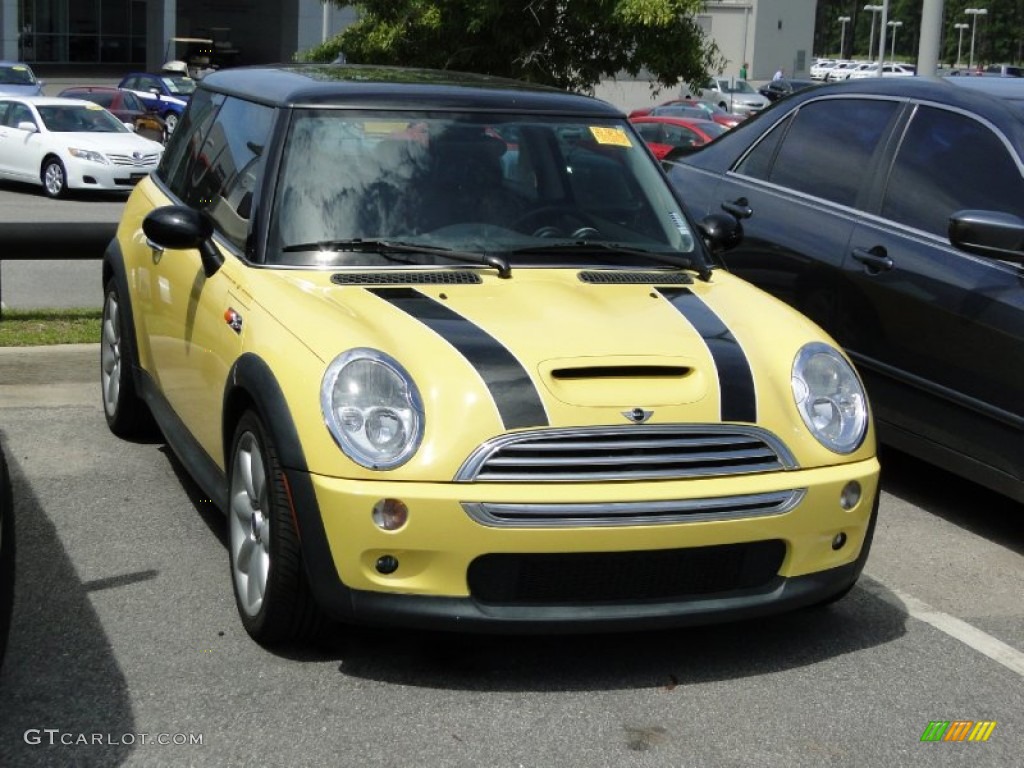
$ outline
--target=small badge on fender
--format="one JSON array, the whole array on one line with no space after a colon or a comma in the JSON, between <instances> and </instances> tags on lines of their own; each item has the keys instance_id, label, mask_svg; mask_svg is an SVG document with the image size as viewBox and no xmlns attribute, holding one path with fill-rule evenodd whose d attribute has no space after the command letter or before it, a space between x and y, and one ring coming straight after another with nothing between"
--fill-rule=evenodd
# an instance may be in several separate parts
<instances>
[{"instance_id":1,"label":"small badge on fender","mask_svg":"<svg viewBox=\"0 0 1024 768\"><path fill-rule=\"evenodd\" d=\"M232 308L228 308L224 314L224 319L231 329L237 333L241 332L243 321L241 315Z\"/></svg>"},{"instance_id":2,"label":"small badge on fender","mask_svg":"<svg viewBox=\"0 0 1024 768\"><path fill-rule=\"evenodd\" d=\"M638 407L631 410L622 412L623 417L624 416L630 421L637 424L647 422L653 414L653 411L649 411Z\"/></svg>"}]
</instances>

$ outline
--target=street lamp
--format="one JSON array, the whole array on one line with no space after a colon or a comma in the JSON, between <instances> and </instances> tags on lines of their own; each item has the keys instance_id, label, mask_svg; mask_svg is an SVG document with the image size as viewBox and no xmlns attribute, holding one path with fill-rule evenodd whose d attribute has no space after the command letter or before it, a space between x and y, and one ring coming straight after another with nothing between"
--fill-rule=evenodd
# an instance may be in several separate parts
<instances>
[{"instance_id":1,"label":"street lamp","mask_svg":"<svg viewBox=\"0 0 1024 768\"><path fill-rule=\"evenodd\" d=\"M863 10L872 12L868 58L871 59L873 55L874 36L874 32L876 15L883 10L883 5L865 5Z\"/></svg>"},{"instance_id":2,"label":"street lamp","mask_svg":"<svg viewBox=\"0 0 1024 768\"><path fill-rule=\"evenodd\" d=\"M968 8L964 10L964 14L972 16L972 28L969 69L973 69L974 61L975 38L976 30L976 23L978 15L987 15L987 9L983 8Z\"/></svg>"},{"instance_id":3,"label":"street lamp","mask_svg":"<svg viewBox=\"0 0 1024 768\"><path fill-rule=\"evenodd\" d=\"M888 21L886 25L892 29L891 51L890 58L895 63L894 55L895 55L896 34L899 27L904 23L900 21Z\"/></svg>"},{"instance_id":4,"label":"street lamp","mask_svg":"<svg viewBox=\"0 0 1024 768\"><path fill-rule=\"evenodd\" d=\"M851 17L847 16L841 16L836 20L841 23L841 41L839 57L841 59L845 58L844 57L845 31L847 23L851 22Z\"/></svg>"},{"instance_id":5,"label":"street lamp","mask_svg":"<svg viewBox=\"0 0 1024 768\"><path fill-rule=\"evenodd\" d=\"M956 61L956 67L958 70L961 66L961 59L962 43L964 31L970 27L970 25L966 23L954 23L954 28L958 30L959 34L958 45L958 51Z\"/></svg>"}]
</instances>

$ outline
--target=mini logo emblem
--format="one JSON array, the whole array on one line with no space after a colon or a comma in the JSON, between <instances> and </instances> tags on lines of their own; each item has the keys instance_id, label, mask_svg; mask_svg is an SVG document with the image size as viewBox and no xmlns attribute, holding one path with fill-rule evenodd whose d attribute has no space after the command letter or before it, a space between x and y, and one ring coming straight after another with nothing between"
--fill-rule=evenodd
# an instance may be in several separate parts
<instances>
[{"instance_id":1,"label":"mini logo emblem","mask_svg":"<svg viewBox=\"0 0 1024 768\"><path fill-rule=\"evenodd\" d=\"M638 407L631 410L622 412L622 415L632 422L638 424L643 423L650 419L653 414L653 411L648 411Z\"/></svg>"}]
</instances>

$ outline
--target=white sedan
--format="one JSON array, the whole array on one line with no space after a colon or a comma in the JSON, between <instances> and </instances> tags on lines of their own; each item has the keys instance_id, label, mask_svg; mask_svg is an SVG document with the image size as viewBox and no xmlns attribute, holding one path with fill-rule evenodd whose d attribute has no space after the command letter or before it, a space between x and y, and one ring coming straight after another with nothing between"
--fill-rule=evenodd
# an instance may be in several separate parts
<instances>
[{"instance_id":1,"label":"white sedan","mask_svg":"<svg viewBox=\"0 0 1024 768\"><path fill-rule=\"evenodd\" d=\"M41 185L51 198L61 197L70 189L115 191L129 189L156 168L164 149L161 144L139 136L107 110L91 102L77 99L50 97L16 97L0 95L0 178Z\"/></svg>"}]
</instances>

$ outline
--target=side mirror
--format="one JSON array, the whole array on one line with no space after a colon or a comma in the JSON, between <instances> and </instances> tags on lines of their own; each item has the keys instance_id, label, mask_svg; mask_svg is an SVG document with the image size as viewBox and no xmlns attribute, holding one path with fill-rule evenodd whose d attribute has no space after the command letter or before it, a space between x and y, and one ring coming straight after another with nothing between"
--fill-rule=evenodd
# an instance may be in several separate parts
<instances>
[{"instance_id":1,"label":"side mirror","mask_svg":"<svg viewBox=\"0 0 1024 768\"><path fill-rule=\"evenodd\" d=\"M743 239L743 230L740 221L733 216L723 213L714 213L703 218L697 225L698 229L711 253L716 255L736 247Z\"/></svg>"},{"instance_id":2,"label":"side mirror","mask_svg":"<svg viewBox=\"0 0 1024 768\"><path fill-rule=\"evenodd\" d=\"M123 121L123 125L127 128L132 132L136 132L136 127L134 123Z\"/></svg>"},{"instance_id":3,"label":"side mirror","mask_svg":"<svg viewBox=\"0 0 1024 768\"><path fill-rule=\"evenodd\" d=\"M17 128L24 131L31 132L38 132L38 126L34 122L30 121L22 121L17 124Z\"/></svg>"},{"instance_id":4,"label":"side mirror","mask_svg":"<svg viewBox=\"0 0 1024 768\"><path fill-rule=\"evenodd\" d=\"M1024 264L1024 219L1013 214L1003 212L976 210L962 210L953 213L950 218L948 230L949 239L952 245L965 251L983 256Z\"/></svg>"},{"instance_id":5,"label":"side mirror","mask_svg":"<svg viewBox=\"0 0 1024 768\"><path fill-rule=\"evenodd\" d=\"M212 241L213 229L212 221L204 212L184 206L163 206L152 211L143 219L142 228L147 238L154 247L178 250L198 249L206 277L210 277L217 272L225 260Z\"/></svg>"}]
</instances>

